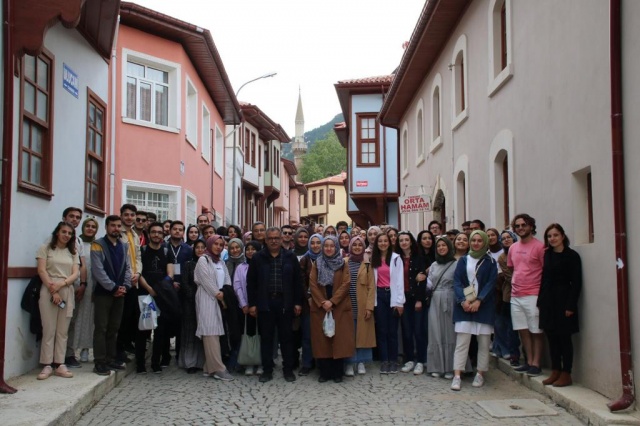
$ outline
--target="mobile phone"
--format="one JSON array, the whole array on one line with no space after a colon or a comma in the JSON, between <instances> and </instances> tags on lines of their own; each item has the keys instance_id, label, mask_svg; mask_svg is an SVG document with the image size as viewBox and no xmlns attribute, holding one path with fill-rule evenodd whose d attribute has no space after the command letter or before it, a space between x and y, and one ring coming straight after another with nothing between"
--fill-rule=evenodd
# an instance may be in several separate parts
<instances>
[{"instance_id":1,"label":"mobile phone","mask_svg":"<svg viewBox=\"0 0 640 426\"><path fill-rule=\"evenodd\" d=\"M64 309L66 307L66 303L63 299L57 306L61 309ZM53 303L53 298L52 296L50 300L53 304L54 302Z\"/></svg>"}]
</instances>

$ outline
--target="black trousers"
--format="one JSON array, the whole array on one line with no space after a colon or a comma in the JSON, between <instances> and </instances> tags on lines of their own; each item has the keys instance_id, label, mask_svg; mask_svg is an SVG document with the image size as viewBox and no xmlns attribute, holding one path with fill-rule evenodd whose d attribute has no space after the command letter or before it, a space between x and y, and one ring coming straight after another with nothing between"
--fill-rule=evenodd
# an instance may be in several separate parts
<instances>
[{"instance_id":1,"label":"black trousers","mask_svg":"<svg viewBox=\"0 0 640 426\"><path fill-rule=\"evenodd\" d=\"M553 370L559 370L564 372L571 373L573 361L573 348L571 334L563 333L559 333L551 331L545 331L548 341L552 367Z\"/></svg>"},{"instance_id":2,"label":"black trousers","mask_svg":"<svg viewBox=\"0 0 640 426\"><path fill-rule=\"evenodd\" d=\"M124 302L121 319L120 326L117 337L117 356L120 360L126 358L125 347L136 340L136 334L138 327L139 312L138 299L138 294L137 289L132 287L133 288L128 289L124 297Z\"/></svg>"},{"instance_id":3,"label":"black trousers","mask_svg":"<svg viewBox=\"0 0 640 426\"><path fill-rule=\"evenodd\" d=\"M273 358L274 336L276 328L277 330L283 360L283 368L284 372L292 372L294 363L293 356L293 337L292 326L294 314L292 309L284 309L284 305L282 297L269 299L269 311L260 311L258 314L258 325L261 338L261 356L264 373L269 374L273 372L274 365Z\"/></svg>"},{"instance_id":4,"label":"black trousers","mask_svg":"<svg viewBox=\"0 0 640 426\"><path fill-rule=\"evenodd\" d=\"M317 363L319 370L320 376L327 379L331 379L342 378L344 371L344 359L322 358L317 359Z\"/></svg>"}]
</instances>

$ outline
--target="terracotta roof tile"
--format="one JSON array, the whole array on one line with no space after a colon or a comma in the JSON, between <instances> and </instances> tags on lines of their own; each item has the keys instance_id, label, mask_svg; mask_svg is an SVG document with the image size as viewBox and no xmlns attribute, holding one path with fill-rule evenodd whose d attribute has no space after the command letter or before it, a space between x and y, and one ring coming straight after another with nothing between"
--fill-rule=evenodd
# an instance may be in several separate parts
<instances>
[{"instance_id":1,"label":"terracotta roof tile","mask_svg":"<svg viewBox=\"0 0 640 426\"><path fill-rule=\"evenodd\" d=\"M389 75L377 76L345 80L338 81L338 84L389 84L393 81L394 75L393 74Z\"/></svg>"}]
</instances>

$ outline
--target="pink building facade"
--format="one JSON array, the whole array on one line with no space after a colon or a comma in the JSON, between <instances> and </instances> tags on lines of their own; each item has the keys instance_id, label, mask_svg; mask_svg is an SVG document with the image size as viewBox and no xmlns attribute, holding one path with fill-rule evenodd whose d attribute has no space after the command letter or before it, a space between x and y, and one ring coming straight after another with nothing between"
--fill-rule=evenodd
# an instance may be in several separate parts
<instances>
[{"instance_id":1,"label":"pink building facade","mask_svg":"<svg viewBox=\"0 0 640 426\"><path fill-rule=\"evenodd\" d=\"M122 2L115 60L111 65L112 80L115 85L111 90L115 133L114 138L115 154L111 165L112 177L109 198L109 211L116 212L123 203L132 203L142 210L156 213L159 220L174 219L181 220L187 224L195 223L198 214L207 213L217 226L224 223L225 125L239 122L240 109L218 53L208 31L134 4Z\"/></svg>"}]
</instances>

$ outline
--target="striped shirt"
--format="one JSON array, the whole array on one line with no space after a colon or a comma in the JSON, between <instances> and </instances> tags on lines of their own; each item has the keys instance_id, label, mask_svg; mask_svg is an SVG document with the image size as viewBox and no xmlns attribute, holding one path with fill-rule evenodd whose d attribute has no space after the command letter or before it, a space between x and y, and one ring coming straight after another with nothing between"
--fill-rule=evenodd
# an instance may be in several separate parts
<instances>
[{"instance_id":1,"label":"striped shirt","mask_svg":"<svg viewBox=\"0 0 640 426\"><path fill-rule=\"evenodd\" d=\"M361 263L352 261L351 260L348 262L350 274L350 287L349 292L353 314L353 318L357 319L358 312L357 303L357 281L358 271L360 267Z\"/></svg>"}]
</instances>

